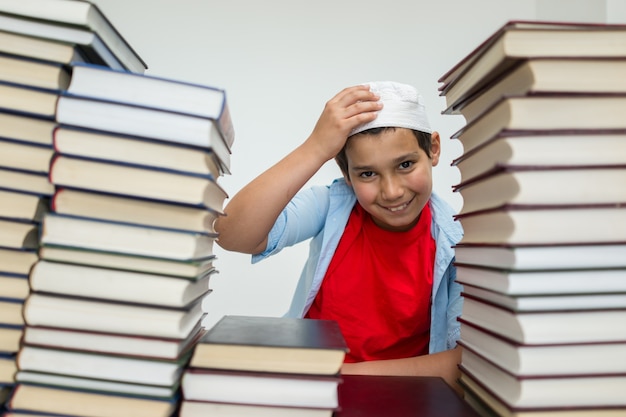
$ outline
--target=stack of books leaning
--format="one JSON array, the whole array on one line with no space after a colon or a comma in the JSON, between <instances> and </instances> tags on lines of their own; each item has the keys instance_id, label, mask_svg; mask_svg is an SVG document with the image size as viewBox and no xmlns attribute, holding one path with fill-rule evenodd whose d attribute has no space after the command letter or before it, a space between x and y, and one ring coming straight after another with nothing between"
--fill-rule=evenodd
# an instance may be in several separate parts
<instances>
[{"instance_id":1,"label":"stack of books leaning","mask_svg":"<svg viewBox=\"0 0 626 417\"><path fill-rule=\"evenodd\" d=\"M210 293L209 281L215 272L213 246L217 236L212 227L228 194L218 184L219 177L230 172L230 150L235 136L223 89L145 75L145 65L95 5L81 0L0 1L0 99L1 193L11 193L1 199L0 256L7 259L0 277L19 309L12 308L12 323L3 323L0 332L19 330L1 357L13 358L12 381L8 381L6 405L11 416L27 412L49 414L107 416L111 415L170 416L180 406L180 380L193 348L203 333L204 301ZM57 58L44 54L59 49Z\"/></svg>"},{"instance_id":2,"label":"stack of books leaning","mask_svg":"<svg viewBox=\"0 0 626 417\"><path fill-rule=\"evenodd\" d=\"M461 182L453 188L463 197L463 206L456 218L464 228L464 237L456 248L457 281L463 285L464 304L461 316L462 374L460 382L466 388L466 398L485 415L510 416L610 416L626 414L626 362L623 355L626 350L626 204L626 30L626 25L613 25L515 21L507 23L439 79L447 107L442 113L464 115L467 124L452 136L463 144L463 154L452 163L460 170Z\"/></svg>"},{"instance_id":3,"label":"stack of books leaning","mask_svg":"<svg viewBox=\"0 0 626 417\"><path fill-rule=\"evenodd\" d=\"M336 321L270 317L225 315L204 335L196 346L182 380L183 399L180 412L180 417L221 416L244 416L257 417L266 416L331 417L339 407L338 387L341 382L340 369L343 363L347 347Z\"/></svg>"}]
</instances>

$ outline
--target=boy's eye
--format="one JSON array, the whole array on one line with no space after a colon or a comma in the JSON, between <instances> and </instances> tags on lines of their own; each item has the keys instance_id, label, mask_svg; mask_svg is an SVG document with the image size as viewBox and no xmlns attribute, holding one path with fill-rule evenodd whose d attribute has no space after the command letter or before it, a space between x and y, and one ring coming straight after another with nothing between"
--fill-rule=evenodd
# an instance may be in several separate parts
<instances>
[{"instance_id":1,"label":"boy's eye","mask_svg":"<svg viewBox=\"0 0 626 417\"><path fill-rule=\"evenodd\" d=\"M373 176L374 174L374 172L370 171L366 171L361 173L360 172L359 176L364 178L368 178Z\"/></svg>"},{"instance_id":2,"label":"boy's eye","mask_svg":"<svg viewBox=\"0 0 626 417\"><path fill-rule=\"evenodd\" d=\"M413 162L411 161L404 161L398 166L402 169L405 169L410 168L413 164Z\"/></svg>"}]
</instances>

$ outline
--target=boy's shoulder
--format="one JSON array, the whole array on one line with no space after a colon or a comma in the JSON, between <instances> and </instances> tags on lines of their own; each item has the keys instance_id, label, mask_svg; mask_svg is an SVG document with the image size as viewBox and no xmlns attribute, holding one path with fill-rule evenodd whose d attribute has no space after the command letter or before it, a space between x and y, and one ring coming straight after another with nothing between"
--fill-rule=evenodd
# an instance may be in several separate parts
<instances>
[{"instance_id":1,"label":"boy's shoulder","mask_svg":"<svg viewBox=\"0 0 626 417\"><path fill-rule=\"evenodd\" d=\"M432 192L430 200L431 211L434 223L445 233L449 240L455 244L460 241L463 235L463 230L460 223L453 218L457 213L447 201L434 192Z\"/></svg>"}]
</instances>

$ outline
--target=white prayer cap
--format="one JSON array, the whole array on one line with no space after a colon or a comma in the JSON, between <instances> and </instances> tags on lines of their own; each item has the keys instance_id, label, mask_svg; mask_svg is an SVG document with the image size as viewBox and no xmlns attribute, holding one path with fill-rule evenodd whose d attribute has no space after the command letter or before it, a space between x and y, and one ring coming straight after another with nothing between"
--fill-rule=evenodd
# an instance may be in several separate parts
<instances>
[{"instance_id":1,"label":"white prayer cap","mask_svg":"<svg viewBox=\"0 0 626 417\"><path fill-rule=\"evenodd\" d=\"M409 85L390 81L380 81L378 82L370 82L364 84L370 86L370 90L380 96L380 100L383 104L383 108L378 113L376 118L372 121L358 126L350 132L350 136L368 129L380 127L395 127L411 129L428 133L433 133L429 123L422 97L415 88Z\"/></svg>"}]
</instances>

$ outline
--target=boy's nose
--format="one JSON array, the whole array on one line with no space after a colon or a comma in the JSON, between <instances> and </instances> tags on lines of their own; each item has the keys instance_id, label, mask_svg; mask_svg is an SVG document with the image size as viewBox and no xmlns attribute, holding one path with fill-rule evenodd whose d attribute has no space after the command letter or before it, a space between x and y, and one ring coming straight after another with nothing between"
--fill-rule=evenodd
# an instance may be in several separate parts
<instances>
[{"instance_id":1,"label":"boy's nose","mask_svg":"<svg viewBox=\"0 0 626 417\"><path fill-rule=\"evenodd\" d=\"M393 177L385 177L381 182L381 193L384 200L389 201L393 201L399 199L403 194L403 188L401 182L397 178Z\"/></svg>"}]
</instances>

